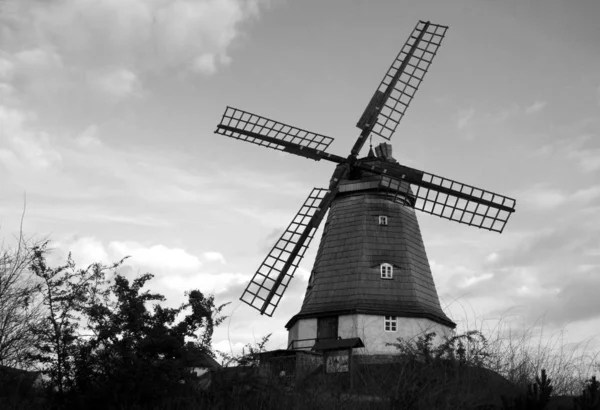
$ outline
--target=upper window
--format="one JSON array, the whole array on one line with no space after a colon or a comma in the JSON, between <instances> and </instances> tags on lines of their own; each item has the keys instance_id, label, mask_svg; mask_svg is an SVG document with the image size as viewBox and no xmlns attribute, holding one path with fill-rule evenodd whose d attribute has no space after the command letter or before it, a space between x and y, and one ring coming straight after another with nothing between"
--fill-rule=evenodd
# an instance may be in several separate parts
<instances>
[{"instance_id":1,"label":"upper window","mask_svg":"<svg viewBox=\"0 0 600 410\"><path fill-rule=\"evenodd\" d=\"M384 263L380 265L381 278L386 279L392 279L393 277L393 268L392 264Z\"/></svg>"},{"instance_id":2,"label":"upper window","mask_svg":"<svg viewBox=\"0 0 600 410\"><path fill-rule=\"evenodd\" d=\"M384 319L384 330L387 332L396 332L397 330L397 317L389 316L385 316Z\"/></svg>"},{"instance_id":3,"label":"upper window","mask_svg":"<svg viewBox=\"0 0 600 410\"><path fill-rule=\"evenodd\" d=\"M386 216L381 215L380 217L379 215L379 225L384 225L384 226L388 225L388 217Z\"/></svg>"}]
</instances>

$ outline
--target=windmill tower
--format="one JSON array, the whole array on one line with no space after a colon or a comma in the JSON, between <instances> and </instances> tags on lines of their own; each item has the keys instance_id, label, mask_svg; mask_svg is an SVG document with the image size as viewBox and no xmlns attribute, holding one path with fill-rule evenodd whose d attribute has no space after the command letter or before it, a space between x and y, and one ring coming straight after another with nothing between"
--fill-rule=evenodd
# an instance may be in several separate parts
<instances>
[{"instance_id":1,"label":"windmill tower","mask_svg":"<svg viewBox=\"0 0 600 410\"><path fill-rule=\"evenodd\" d=\"M240 299L267 316L272 316L325 214L329 212L301 310L287 322L290 349L360 348L361 354L378 354L390 351L385 342L393 342L399 337L411 337L427 331L435 331L440 337L456 327L441 309L415 213L418 210L461 223L501 233L516 205L513 199L402 165L392 157L391 144L383 143L365 157L357 157L368 138L374 136L390 140L427 71L445 35L447 27L420 21L388 70L356 125L361 131L347 158L326 152L333 138L294 127L228 106L215 133L315 160L325 160L337 163L327 189L315 188L258 269Z\"/></svg>"},{"instance_id":2,"label":"windmill tower","mask_svg":"<svg viewBox=\"0 0 600 410\"><path fill-rule=\"evenodd\" d=\"M448 334L456 325L442 312L414 209L414 195L402 195L393 201L394 192L382 189L379 175L367 171L357 170L340 181L338 194L331 204L316 259L312 270L302 308L286 325L289 331L288 343L294 348L313 347L313 339L360 338L364 345L362 353L380 354L396 350L385 343L395 342L398 337L410 337L427 332L434 331L439 339ZM362 159L364 165L380 166L387 163L394 164L390 144L382 144L376 148L377 156L370 150L368 158Z\"/></svg>"}]
</instances>

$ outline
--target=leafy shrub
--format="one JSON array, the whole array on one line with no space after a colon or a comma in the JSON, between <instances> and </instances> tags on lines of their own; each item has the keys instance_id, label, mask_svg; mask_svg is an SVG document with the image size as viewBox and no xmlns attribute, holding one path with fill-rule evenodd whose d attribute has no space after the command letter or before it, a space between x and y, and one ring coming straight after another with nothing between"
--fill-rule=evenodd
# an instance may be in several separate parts
<instances>
[{"instance_id":1,"label":"leafy shrub","mask_svg":"<svg viewBox=\"0 0 600 410\"><path fill-rule=\"evenodd\" d=\"M548 405L553 388L551 384L551 380L546 376L546 371L542 368L541 377L536 376L536 382L529 384L527 391L522 395L512 400L502 397L504 408L504 410L544 410Z\"/></svg>"},{"instance_id":2,"label":"leafy shrub","mask_svg":"<svg viewBox=\"0 0 600 410\"><path fill-rule=\"evenodd\" d=\"M600 410L600 384L594 375L588 382L586 386L582 391L581 396L575 398L574 400L575 410Z\"/></svg>"}]
</instances>

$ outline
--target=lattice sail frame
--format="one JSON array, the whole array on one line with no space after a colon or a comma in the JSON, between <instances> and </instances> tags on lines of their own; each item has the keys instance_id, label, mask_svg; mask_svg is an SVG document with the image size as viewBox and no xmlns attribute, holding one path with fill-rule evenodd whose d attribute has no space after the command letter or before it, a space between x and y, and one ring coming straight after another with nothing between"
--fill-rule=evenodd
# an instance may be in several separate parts
<instances>
[{"instance_id":1,"label":"lattice sail frame","mask_svg":"<svg viewBox=\"0 0 600 410\"><path fill-rule=\"evenodd\" d=\"M389 199L396 202L407 203L414 203L415 209L467 225L501 233L512 212L500 208L508 208L513 210L516 202L514 199L428 173L423 172L423 179L424 185L414 184L388 176L382 175L380 182L380 189L386 193ZM457 195L436 190L436 186L442 188L443 191L451 190L457 193ZM490 203L489 205L477 202L478 199ZM460 198L460 196L466 196L473 199Z\"/></svg>"},{"instance_id":2,"label":"lattice sail frame","mask_svg":"<svg viewBox=\"0 0 600 410\"><path fill-rule=\"evenodd\" d=\"M292 251L305 229L311 229L310 233L295 258L265 310L263 313L271 317L303 257L318 227L309 227L308 224L317 210L322 200L329 191L326 189L314 188L294 218L260 266L241 296L241 300L257 310L262 311L268 295L271 291L283 267L290 257Z\"/></svg>"},{"instance_id":3,"label":"lattice sail frame","mask_svg":"<svg viewBox=\"0 0 600 410\"><path fill-rule=\"evenodd\" d=\"M262 135L284 141L296 144L303 147L307 147L323 151L331 144L333 138L305 130L282 123L254 114L228 106L223 114L220 126L225 126ZM221 128L217 128L216 133L262 146L282 151L285 147L276 143L255 138L233 130L229 130Z\"/></svg>"},{"instance_id":4,"label":"lattice sail frame","mask_svg":"<svg viewBox=\"0 0 600 410\"><path fill-rule=\"evenodd\" d=\"M371 132L387 140L390 139L404 115L430 66L444 37L448 27L427 22L419 21L405 44L388 70L380 84L370 104L372 109L383 104L377 116ZM399 70L408 57L406 64L396 83L392 84ZM384 98L390 84L394 87L386 101L378 101ZM413 53L409 54L415 43L417 43ZM362 118L357 125L361 128ZM418 36L425 30L420 40Z\"/></svg>"}]
</instances>

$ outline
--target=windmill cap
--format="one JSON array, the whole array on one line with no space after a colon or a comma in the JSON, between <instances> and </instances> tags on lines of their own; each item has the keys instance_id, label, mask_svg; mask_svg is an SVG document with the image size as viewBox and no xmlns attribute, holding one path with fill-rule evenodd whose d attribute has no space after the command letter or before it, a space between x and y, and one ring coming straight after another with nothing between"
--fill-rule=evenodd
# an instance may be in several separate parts
<instances>
[{"instance_id":1,"label":"windmill cap","mask_svg":"<svg viewBox=\"0 0 600 410\"><path fill-rule=\"evenodd\" d=\"M391 161L395 161L393 157L392 156L392 145L388 143L381 143L375 147L375 152L378 158L385 160Z\"/></svg>"}]
</instances>

